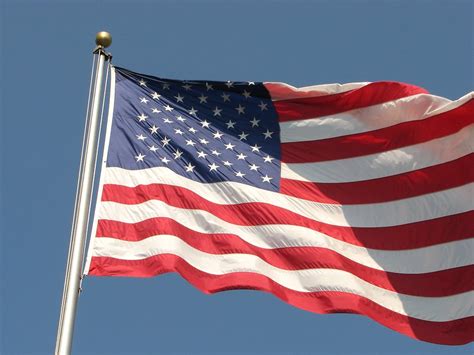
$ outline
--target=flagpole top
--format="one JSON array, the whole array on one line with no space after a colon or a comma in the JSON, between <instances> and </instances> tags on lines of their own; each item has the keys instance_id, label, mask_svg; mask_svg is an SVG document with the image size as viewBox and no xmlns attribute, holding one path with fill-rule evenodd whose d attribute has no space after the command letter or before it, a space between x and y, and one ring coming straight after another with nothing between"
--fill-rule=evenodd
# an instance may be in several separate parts
<instances>
[{"instance_id":1,"label":"flagpole top","mask_svg":"<svg viewBox=\"0 0 474 355\"><path fill-rule=\"evenodd\" d=\"M98 47L106 48L110 46L112 42L112 38L111 34L105 31L101 31L96 34L96 39L95 41Z\"/></svg>"}]
</instances>

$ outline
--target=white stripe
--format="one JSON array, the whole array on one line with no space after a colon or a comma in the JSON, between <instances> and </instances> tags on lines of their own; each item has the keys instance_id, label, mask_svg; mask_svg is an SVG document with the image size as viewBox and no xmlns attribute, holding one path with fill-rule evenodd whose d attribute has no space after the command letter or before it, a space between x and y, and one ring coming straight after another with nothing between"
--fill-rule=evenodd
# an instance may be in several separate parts
<instances>
[{"instance_id":1,"label":"white stripe","mask_svg":"<svg viewBox=\"0 0 474 355\"><path fill-rule=\"evenodd\" d=\"M474 183L434 193L399 200L373 204L349 205L327 204L309 201L235 182L201 183L186 178L173 172L169 168L160 167L133 171L117 168L107 168L104 173L104 183L121 185L131 187L156 183L167 184L182 187L192 191L211 202L219 204L236 204L252 202L270 203L313 220L336 226L353 227L385 227L422 221L464 212L474 209L474 199L472 199L474 187Z\"/></svg>"},{"instance_id":2,"label":"white stripe","mask_svg":"<svg viewBox=\"0 0 474 355\"><path fill-rule=\"evenodd\" d=\"M454 134L419 144L374 154L351 158L312 163L301 163L281 164L281 176L288 179L324 183L337 183L361 181L391 176L440 164L451 161L472 153L474 149L474 125L470 125Z\"/></svg>"},{"instance_id":3,"label":"white stripe","mask_svg":"<svg viewBox=\"0 0 474 355\"><path fill-rule=\"evenodd\" d=\"M93 256L102 256L128 260L139 260L150 256L164 254L173 254L179 256L195 268L208 274L221 275L237 272L250 272L264 275L286 288L300 292L337 291L363 296L384 307L400 314L424 320L442 322L467 317L474 315L474 292L467 292L455 295L443 297L424 297L404 295L378 287L363 280L346 271L331 269L285 270L270 265L256 256L247 254L234 254L216 255L203 252L193 248L178 238L171 236L161 236L137 242L123 241L110 238L97 238L94 242Z\"/></svg>"},{"instance_id":4,"label":"white stripe","mask_svg":"<svg viewBox=\"0 0 474 355\"><path fill-rule=\"evenodd\" d=\"M432 116L452 110L460 106L473 99L474 93L470 93L455 101L451 101L445 98L426 94L421 94L407 97L367 107L360 108L336 114L315 118L285 122L280 122L280 137L282 143L319 140L367 132L392 126L400 123L425 119Z\"/></svg>"},{"instance_id":5,"label":"white stripe","mask_svg":"<svg viewBox=\"0 0 474 355\"><path fill-rule=\"evenodd\" d=\"M270 249L289 247L320 247L334 251L362 265L379 270L398 273L415 274L432 272L474 264L474 239L458 241L416 249L393 251L376 250L353 245L330 237L326 235L308 228L299 226L278 224L254 226L248 226L236 225L223 220L206 211L177 208L158 200L151 200L137 205L129 205L112 202L102 202L99 214L99 219L117 221L127 223L135 223L156 217L166 217L177 221L186 227L194 231L207 234L233 234L250 244L261 248ZM385 238L382 234L379 238Z\"/></svg>"},{"instance_id":6,"label":"white stripe","mask_svg":"<svg viewBox=\"0 0 474 355\"><path fill-rule=\"evenodd\" d=\"M272 85L274 89L269 90L273 101L286 100L297 98L304 98L324 96L341 93L360 88L371 83L369 82L360 82L341 84L337 83L316 85L304 87L295 87L286 83L276 82L265 82L264 85Z\"/></svg>"}]
</instances>

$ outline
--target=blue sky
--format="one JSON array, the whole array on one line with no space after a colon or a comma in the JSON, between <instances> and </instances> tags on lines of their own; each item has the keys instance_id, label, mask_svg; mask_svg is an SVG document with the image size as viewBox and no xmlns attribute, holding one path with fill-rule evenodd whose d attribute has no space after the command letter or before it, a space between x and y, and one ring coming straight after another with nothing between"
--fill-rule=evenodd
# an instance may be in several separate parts
<instances>
[{"instance_id":1,"label":"blue sky","mask_svg":"<svg viewBox=\"0 0 474 355\"><path fill-rule=\"evenodd\" d=\"M95 32L105 29L112 33L114 42L111 48L114 63L132 70L164 77L185 79L281 81L297 86L337 82L392 80L409 82L426 88L434 94L455 99L473 90L473 1L183 1L45 1L3 0L0 5L1 21L1 116L1 197L0 280L1 354L50 354L54 347L75 192ZM355 315L317 315L291 307L269 294L252 291L233 291L210 296L200 293L175 274L148 279L87 278L80 301L75 333L74 354L208 354L212 353L319 354L473 354L474 346L448 347L416 341L387 329L367 318Z\"/></svg>"}]
</instances>

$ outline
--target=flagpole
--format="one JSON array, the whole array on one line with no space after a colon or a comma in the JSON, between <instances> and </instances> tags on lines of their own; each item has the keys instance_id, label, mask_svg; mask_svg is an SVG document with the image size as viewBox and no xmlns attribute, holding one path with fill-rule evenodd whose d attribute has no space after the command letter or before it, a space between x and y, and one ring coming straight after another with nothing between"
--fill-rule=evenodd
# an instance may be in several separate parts
<instances>
[{"instance_id":1,"label":"flagpole","mask_svg":"<svg viewBox=\"0 0 474 355\"><path fill-rule=\"evenodd\" d=\"M71 351L75 319L80 288L84 255L84 248L87 237L87 233L92 195L99 137L99 131L103 100L104 72L111 57L104 49L110 46L112 39L110 34L106 32L99 32L96 36L97 47L94 51L94 65L92 69L90 100L88 104L79 175L68 256L61 309L58 326L55 355L69 355Z\"/></svg>"}]
</instances>

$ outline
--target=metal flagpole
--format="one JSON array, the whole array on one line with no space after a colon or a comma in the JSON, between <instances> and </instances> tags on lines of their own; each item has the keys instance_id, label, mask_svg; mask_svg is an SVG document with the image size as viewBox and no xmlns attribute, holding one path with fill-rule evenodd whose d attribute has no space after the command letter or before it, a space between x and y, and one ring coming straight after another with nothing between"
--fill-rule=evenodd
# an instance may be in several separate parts
<instances>
[{"instance_id":1,"label":"metal flagpole","mask_svg":"<svg viewBox=\"0 0 474 355\"><path fill-rule=\"evenodd\" d=\"M112 39L110 34L106 32L99 32L96 36L97 47L93 52L95 57L91 82L91 89L87 113L76 197L66 271L60 315L58 326L55 355L69 355L71 351L73 334L77 305L80 289L85 242L87 238L87 232L90 212L89 208L92 197L94 177L98 145L102 103L104 75L104 70L111 57L104 49L110 46Z\"/></svg>"}]
</instances>

